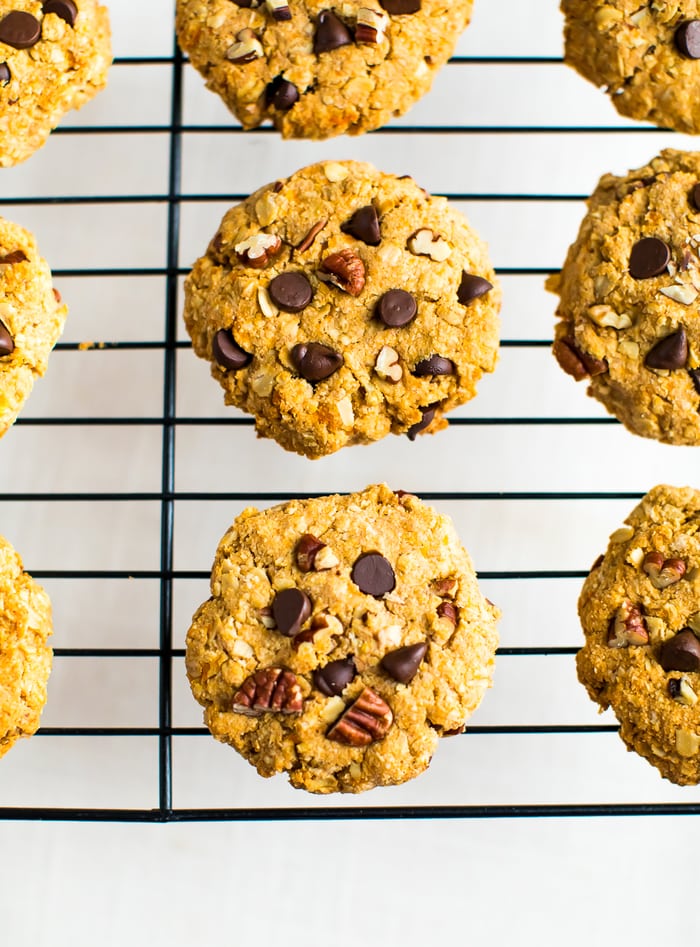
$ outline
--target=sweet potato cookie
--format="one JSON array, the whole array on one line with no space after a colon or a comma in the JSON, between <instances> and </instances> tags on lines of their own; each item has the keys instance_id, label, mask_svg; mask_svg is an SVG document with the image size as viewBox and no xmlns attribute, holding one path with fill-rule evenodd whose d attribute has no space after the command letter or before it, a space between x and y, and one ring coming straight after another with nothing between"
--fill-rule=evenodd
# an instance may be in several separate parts
<instances>
[{"instance_id":1,"label":"sweet potato cookie","mask_svg":"<svg viewBox=\"0 0 700 947\"><path fill-rule=\"evenodd\" d=\"M621 177L605 174L591 198L576 241L570 248L561 274L548 280L548 287L560 296L553 351L562 368L577 380L589 380L588 393L599 400L634 433L672 444L697 445L700 441L700 256L700 154L666 150L646 166Z\"/></svg>"},{"instance_id":2,"label":"sweet potato cookie","mask_svg":"<svg viewBox=\"0 0 700 947\"><path fill-rule=\"evenodd\" d=\"M8 542L0 536L0 758L4 755L19 738L31 736L38 728L42 709L46 700L46 687L51 668L52 652L46 641L52 632L51 607L48 595L27 573L23 572L21 559Z\"/></svg>"},{"instance_id":3,"label":"sweet potato cookie","mask_svg":"<svg viewBox=\"0 0 700 947\"><path fill-rule=\"evenodd\" d=\"M380 484L358 494L291 502L265 511L244 510L220 542L211 576L212 597L196 612L187 639L187 671L194 696L205 708L205 722L217 740L233 745L264 777L286 771L293 786L318 793L359 792L376 786L402 783L426 769L441 737L461 730L490 684L497 641L497 610L480 593L472 565L449 520L410 495L393 493Z\"/></svg>"},{"instance_id":4,"label":"sweet potato cookie","mask_svg":"<svg viewBox=\"0 0 700 947\"><path fill-rule=\"evenodd\" d=\"M34 237L24 229L0 217L0 438L14 422L33 387L35 379L45 374L49 355L61 333L66 319L67 309L52 286L51 273L47 263L39 254Z\"/></svg>"},{"instance_id":5,"label":"sweet potato cookie","mask_svg":"<svg viewBox=\"0 0 700 947\"><path fill-rule=\"evenodd\" d=\"M181 46L206 81L208 87L218 93L246 128L254 128L269 118L285 137L320 139L343 133L356 134L375 129L406 110L430 89L436 71L449 59L459 36L469 23L473 0L343 0L334 4L331 0L265 0L177 0L177 29Z\"/></svg>"},{"instance_id":6,"label":"sweet potato cookie","mask_svg":"<svg viewBox=\"0 0 700 947\"><path fill-rule=\"evenodd\" d=\"M565 16L565 61L595 85L605 87L616 109L623 115L692 134L700 133L700 3L696 0L655 0L649 2L635 0L562 0L561 8Z\"/></svg>"},{"instance_id":7,"label":"sweet potato cookie","mask_svg":"<svg viewBox=\"0 0 700 947\"><path fill-rule=\"evenodd\" d=\"M204 257L197 262L185 285L185 320L196 354L212 361L212 373L225 390L225 401L254 414L259 435L272 437L284 447L315 459L349 444L372 442L390 433L416 434L445 427L444 413L474 397L481 373L493 370L497 359L500 294L485 246L460 214L449 208L445 199L428 196L411 178L397 178L358 162L323 162L263 188L225 216Z\"/></svg>"},{"instance_id":8,"label":"sweet potato cookie","mask_svg":"<svg viewBox=\"0 0 700 947\"><path fill-rule=\"evenodd\" d=\"M44 144L49 134L69 110L79 108L104 87L111 60L111 41L107 9L93 0L0 0L0 166L6 167L22 162Z\"/></svg>"},{"instance_id":9,"label":"sweet potato cookie","mask_svg":"<svg viewBox=\"0 0 700 947\"><path fill-rule=\"evenodd\" d=\"M611 706L621 724L620 734L625 743L659 769L663 776L676 783L686 785L700 783L700 491L661 485L653 488L612 536L607 551L594 566L583 587L579 602L579 612L587 643L577 656L578 675L592 699L604 709Z\"/></svg>"}]
</instances>

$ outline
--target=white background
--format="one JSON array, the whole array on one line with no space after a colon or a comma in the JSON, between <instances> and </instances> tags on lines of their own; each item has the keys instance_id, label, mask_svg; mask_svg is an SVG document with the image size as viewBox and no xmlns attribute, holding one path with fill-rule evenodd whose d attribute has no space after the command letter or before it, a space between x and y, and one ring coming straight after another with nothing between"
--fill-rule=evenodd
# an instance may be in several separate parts
<instances>
[{"instance_id":1,"label":"white background","mask_svg":"<svg viewBox=\"0 0 700 947\"><path fill-rule=\"evenodd\" d=\"M697 938L697 818L656 818L150 825L0 823L0 946L181 945L196 942L321 944L461 942L584 945L602 937L640 945ZM498 269L558 269L584 210L582 200L602 172L640 166L664 145L693 148L693 141L620 120L605 97L561 64L451 64L439 74L432 93L395 124L407 131L320 143L280 142L274 134L184 133L180 265L186 269L203 250L232 198L320 158L363 158L398 174L409 172L434 192L472 196L458 204L488 240ZM255 438L251 427L177 426L176 492L343 492L380 480L415 492L641 493L657 482L699 485L697 453L636 439L616 424L527 424L456 426L434 438L392 439L312 463ZM165 276L69 277L61 270L164 267L167 253L168 132L58 135L26 164L1 174L0 198L117 195L161 197L118 204L4 205L2 213L34 230L71 310L63 342L164 340ZM444 741L427 775L403 787L371 793L360 800L305 797L278 779L263 782L236 754L203 735L173 739L174 805L178 808L398 805L698 802L699 790L674 787L623 747L615 733L486 734ZM30 571L73 570L151 571L159 569L160 502L18 501L13 493L159 492L161 427L19 425L0 444L0 530L21 552ZM0 807L151 808L159 804L155 737L39 736L14 748L0 763ZM481 572L586 569L634 503L633 499L442 500ZM162 415L163 350L56 351L22 418L156 418ZM56 657L44 727L157 727L158 659ZM55 648L158 648L158 584L151 580L46 579L55 607ZM479 726L606 725L577 682L571 656L500 656L494 685L472 722ZM458 416L469 418L605 418L602 409L557 368L546 348L504 347L499 368ZM575 608L579 579L488 579L483 590L503 608L503 647L575 647L581 641ZM477 0L474 19L457 52L470 57L560 57L562 24L554 0ZM108 90L63 126L168 126L172 67L168 64L114 65ZM200 498L175 502L175 570L208 571L217 541L243 504ZM117 57L169 57L172 52L172 0L113 0L111 9ZM504 274L503 339L551 339L554 303L537 274ZM205 365L185 349L178 352L177 413L182 419L231 417ZM234 126L222 105L186 67L184 125ZM175 579L173 645L182 648L190 614L208 593L205 579ZM198 727L201 721L178 658L173 665L174 727ZM463 127L458 134L416 132L438 126ZM552 194L560 201L513 199Z\"/></svg>"}]
</instances>

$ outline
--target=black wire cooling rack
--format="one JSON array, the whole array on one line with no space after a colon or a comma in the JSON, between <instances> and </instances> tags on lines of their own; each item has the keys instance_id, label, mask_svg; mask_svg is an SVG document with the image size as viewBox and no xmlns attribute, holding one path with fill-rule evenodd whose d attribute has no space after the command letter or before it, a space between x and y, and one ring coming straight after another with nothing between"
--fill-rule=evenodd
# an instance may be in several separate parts
<instances>
[{"instance_id":1,"label":"black wire cooling rack","mask_svg":"<svg viewBox=\"0 0 700 947\"><path fill-rule=\"evenodd\" d=\"M149 580L159 587L159 646L150 648L55 648L57 659L92 658L103 660L154 659L158 666L158 719L154 727L42 727L35 741L66 740L76 737L147 737L157 741L158 797L152 808L110 808L31 806L0 807L0 820L65 820L154 822L225 820L414 819L655 815L700 814L700 803L694 801L586 803L546 802L540 804L416 805L376 805L374 797L359 805L326 806L311 805L222 808L179 808L173 801L173 739L207 736L203 727L178 727L173 724L173 661L182 662L184 649L173 647L174 588L177 582L207 579L208 572L176 569L174 553L176 503L245 502L272 503L295 497L295 492L213 491L176 490L176 431L189 426L250 426L248 417L184 417L177 409L177 352L190 346L177 338L180 312L180 280L188 270L180 266L182 207L200 202L232 202L247 195L186 193L182 189L183 135L237 135L243 130L228 126L183 124L183 58L175 46L172 56L119 58L114 68L164 66L171 68L171 113L168 125L119 125L59 128L54 135L104 135L107 146L114 136L132 133L168 136L168 193L152 194L31 197L19 196L4 200L4 205L55 205L69 209L77 205L158 204L167 207L167 247L164 267L113 267L53 270L56 277L161 277L165 279L165 338L157 341L105 340L99 349L134 349L162 351L164 362L162 415L146 417L24 417L17 422L19 427L150 426L163 432L159 489L155 491L73 492L69 493L27 492L0 493L0 504L73 502L89 504L158 503L160 508L160 564L156 570L37 570L27 567L39 580ZM532 502L537 504L624 501L630 507L644 490L576 490L438 491L414 490L425 499L438 502ZM589 416L483 417L472 413L451 419L452 428L576 427L615 425L615 421L599 413ZM509 126L399 126L382 129L374 135L438 134L442 136L483 135L533 136L563 132L561 126ZM505 734L550 736L616 733L615 724L553 724L471 726L462 741ZM535 208L547 202L582 202L583 193L528 193L526 187L507 187L497 193L447 193L453 202L528 202ZM493 582L583 580L586 569L520 568L479 572L481 580ZM559 57L455 57L448 68L461 69L477 66L561 65ZM499 658L572 657L577 647L538 645L500 648ZM570 125L565 133L603 138L608 132L655 134L653 128ZM502 349L547 349L549 338L505 338ZM551 267L499 267L499 276L546 276ZM57 351L74 351L84 346L68 342L58 344ZM255 135L271 134L271 129L260 129Z\"/></svg>"}]
</instances>

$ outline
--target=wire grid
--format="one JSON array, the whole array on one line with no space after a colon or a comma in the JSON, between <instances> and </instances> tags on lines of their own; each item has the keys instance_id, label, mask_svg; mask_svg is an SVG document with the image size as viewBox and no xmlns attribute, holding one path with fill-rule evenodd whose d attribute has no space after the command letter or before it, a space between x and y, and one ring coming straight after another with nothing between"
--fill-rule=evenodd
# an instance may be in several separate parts
<instances>
[{"instance_id":1,"label":"wire grid","mask_svg":"<svg viewBox=\"0 0 700 947\"><path fill-rule=\"evenodd\" d=\"M182 207L243 199L247 193L184 193L183 188L183 135L240 135L243 130L220 124L185 124L183 120L184 61L175 43L172 56L120 57L114 68L164 66L171 68L169 124L60 127L54 135L104 135L107 148L112 136L134 133L168 135L168 185L166 194L110 194L39 197L22 195L7 199L5 205L106 205L106 215L114 205L162 204L167 207L167 243L164 267L55 268L56 278L161 277L165 278L165 329L163 341L108 340L99 344L100 349L163 351L162 416L22 417L17 427L96 428L150 427L162 431L159 491L0 492L0 504L63 503L93 504L158 503L160 511L159 569L38 569L27 567L39 580L145 580L157 583L159 591L158 647L55 647L56 659L155 660L158 667L157 726L44 726L31 744L38 754L46 741L80 737L149 738L157 742L158 804L151 807L0 805L0 819L21 819L164 822L205 820L372 819L597 815L699 814L700 804L680 795L657 802L637 801L445 804L415 802L384 805L363 797L361 805L303 804L299 805L179 806L174 799L173 739L208 736L203 727L173 725L174 692L172 664L183 660L184 650L174 646L174 594L178 583L208 579L208 571L175 568L175 504L278 502L299 495L297 490L184 490L176 488L176 431L187 428L250 428L253 420L227 412L216 417L184 416L178 409L178 352L191 346L177 337L181 303L179 282L189 269L180 265ZM644 492L635 476L635 489L412 490L423 498L440 504L533 504L539 510L567 503L617 503L624 513ZM375 132L376 137L440 135L448 148L451 136L516 135L521 140L562 132L590 140L613 133L629 132L659 135L655 130L622 123L567 125L414 125L405 122ZM478 405L450 419L451 432L466 437L468 429L487 428L492 437L503 428L620 429L616 422L593 407L580 417L562 412L519 416L479 412ZM479 724L475 725L454 745L475 739L497 740L501 735L558 738L616 733L616 723ZM549 203L580 205L585 193L529 191L525 188L509 187L491 192L454 191L447 194L451 201L494 208L500 203L529 205L534 211ZM550 583L581 583L587 569L520 567L479 572L488 594L489 583L526 583L535 597ZM560 56L455 56L447 69L497 68L504 73L514 68L561 66ZM564 658L571 662L577 646L540 644L500 647L498 659ZM531 337L535 333L502 340L503 350L547 350L551 339ZM552 271L552 266L497 266L500 277L541 277ZM58 344L57 351L75 351L85 347L76 341ZM254 134L257 139L275 133L265 127ZM544 755L556 755L560 744L553 742ZM305 491L310 497L326 491ZM612 753L624 755L617 745Z\"/></svg>"}]
</instances>

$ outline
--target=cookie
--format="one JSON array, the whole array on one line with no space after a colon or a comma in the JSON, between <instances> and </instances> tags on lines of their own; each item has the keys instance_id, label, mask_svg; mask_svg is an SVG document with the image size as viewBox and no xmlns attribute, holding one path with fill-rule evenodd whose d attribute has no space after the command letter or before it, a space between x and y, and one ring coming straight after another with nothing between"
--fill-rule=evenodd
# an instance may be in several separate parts
<instances>
[{"instance_id":1,"label":"cookie","mask_svg":"<svg viewBox=\"0 0 700 947\"><path fill-rule=\"evenodd\" d=\"M0 0L0 166L7 167L24 161L45 143L50 133L69 110L79 108L104 87L112 56L108 13L106 8L91 0Z\"/></svg>"},{"instance_id":2,"label":"cookie","mask_svg":"<svg viewBox=\"0 0 700 947\"><path fill-rule=\"evenodd\" d=\"M21 559L10 544L0 535L0 758L4 755L20 737L30 737L39 728L40 716L46 700L46 688L52 661L52 651L46 641L52 632L51 606L48 595L23 569Z\"/></svg>"},{"instance_id":3,"label":"cookie","mask_svg":"<svg viewBox=\"0 0 700 947\"><path fill-rule=\"evenodd\" d=\"M187 637L186 668L194 696L205 709L205 721L214 737L235 747L264 777L286 771L293 786L318 793L355 792L404 782L426 769L441 737L460 731L490 685L497 642L497 609L481 595L469 557L461 545L450 520L413 497L378 484L354 495L295 501L263 511L248 508L236 520L219 545L212 573L212 597L197 610Z\"/></svg>"},{"instance_id":4,"label":"cookie","mask_svg":"<svg viewBox=\"0 0 700 947\"><path fill-rule=\"evenodd\" d=\"M549 279L547 287L560 296L553 352L562 368L576 379L589 381L588 393L604 404L631 432L667 443L693 445L700 443L700 321L697 313L700 300L700 154L666 150L646 166L621 177L605 174L592 196L576 241L570 248L561 274Z\"/></svg>"},{"instance_id":5,"label":"cookie","mask_svg":"<svg viewBox=\"0 0 700 947\"><path fill-rule=\"evenodd\" d=\"M255 415L258 434L276 439L283 447L316 459L348 444L369 443L392 433L415 434L445 427L444 413L474 397L481 373L493 371L497 359L500 292L484 245L460 214L449 208L445 199L431 197L412 180L381 173L368 164L347 161L318 163L260 190L226 214L204 257L197 261L185 285L185 320L196 354L212 362L212 373L225 390L225 401Z\"/></svg>"},{"instance_id":6,"label":"cookie","mask_svg":"<svg viewBox=\"0 0 700 947\"><path fill-rule=\"evenodd\" d=\"M611 706L620 723L620 734L629 749L641 754L668 779L683 786L700 783L700 490L662 485L653 488L612 536L606 553L594 565L579 598L579 614L587 642L577 656L578 677L592 698L604 709Z\"/></svg>"},{"instance_id":7,"label":"cookie","mask_svg":"<svg viewBox=\"0 0 700 947\"><path fill-rule=\"evenodd\" d=\"M47 263L39 254L35 238L26 230L0 217L0 438L14 422L32 389L35 379L45 373L50 352L61 334L67 314L67 307L62 303L59 292L52 288L51 273Z\"/></svg>"},{"instance_id":8,"label":"cookie","mask_svg":"<svg viewBox=\"0 0 700 947\"><path fill-rule=\"evenodd\" d=\"M562 0L561 9L565 16L565 61L591 82L606 89L616 109L623 115L689 134L700 134L700 4L695 0L677 0L670 2L641 3L636 0Z\"/></svg>"},{"instance_id":9,"label":"cookie","mask_svg":"<svg viewBox=\"0 0 700 947\"><path fill-rule=\"evenodd\" d=\"M211 90L217 92L247 130L270 119L284 137L321 139L343 133L358 134L380 127L395 116L403 114L430 89L435 74L448 59L470 18L473 0L361 0L290 2L279 0L177 0L177 28L180 44Z\"/></svg>"}]
</instances>

